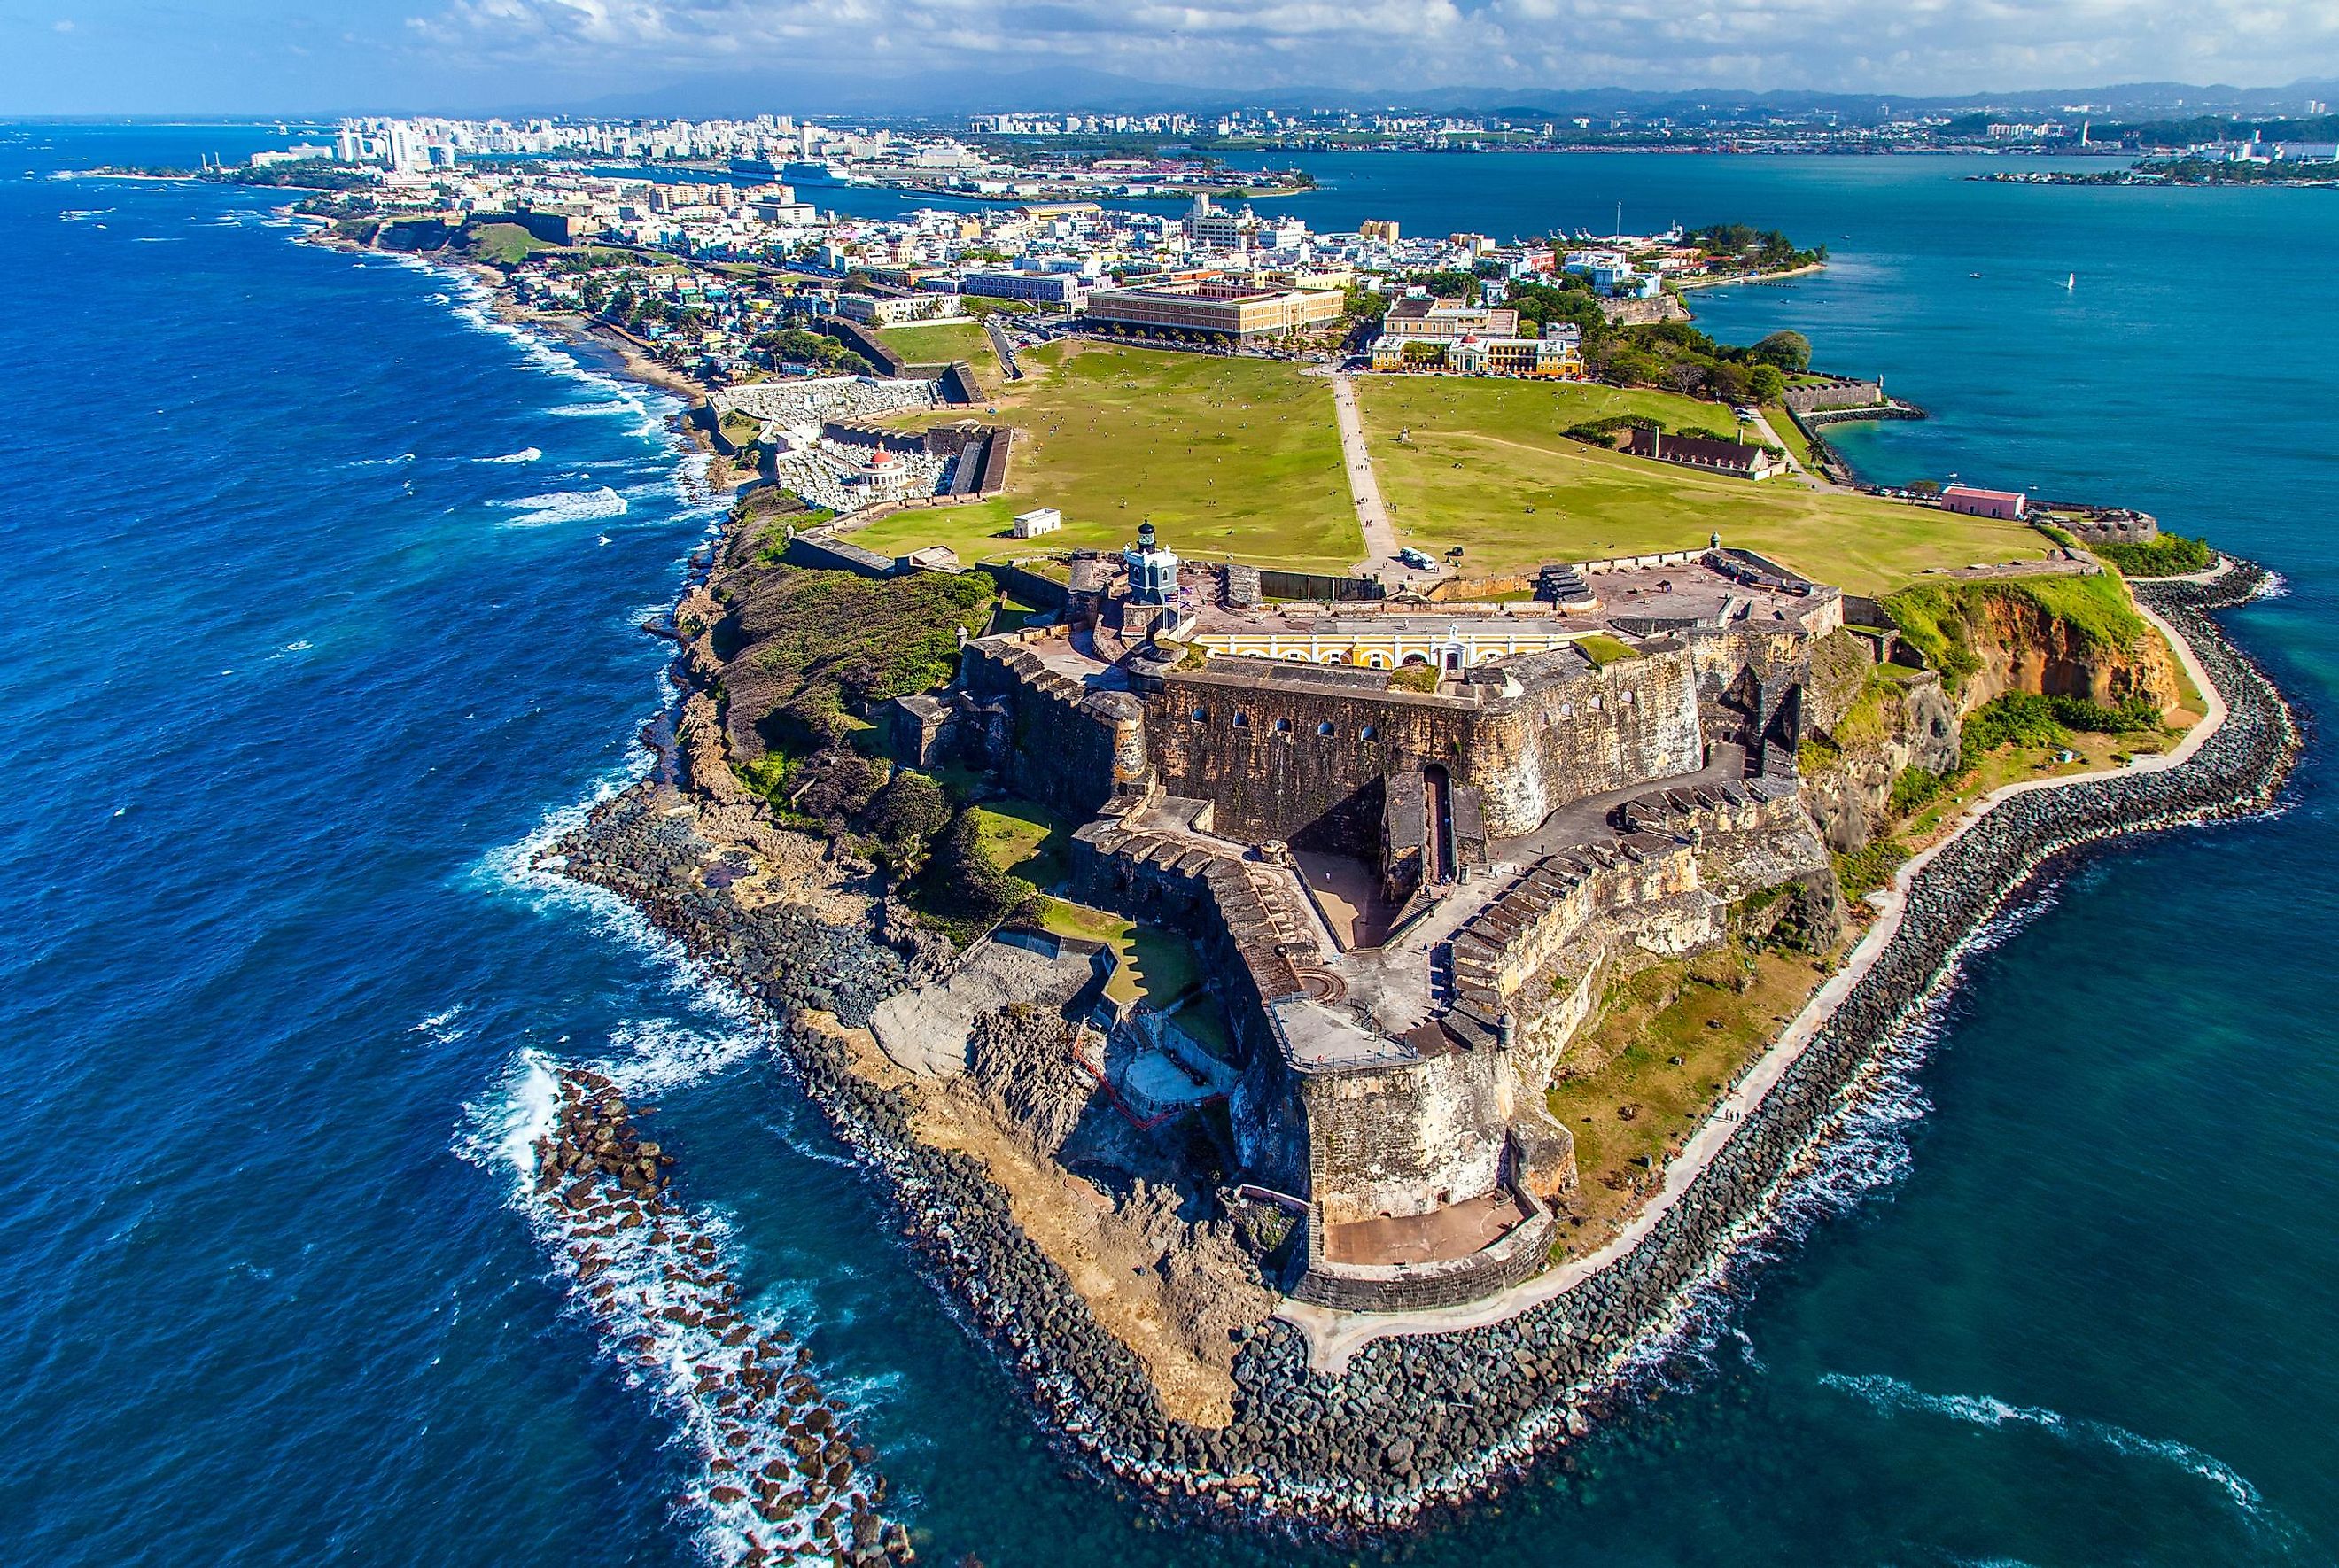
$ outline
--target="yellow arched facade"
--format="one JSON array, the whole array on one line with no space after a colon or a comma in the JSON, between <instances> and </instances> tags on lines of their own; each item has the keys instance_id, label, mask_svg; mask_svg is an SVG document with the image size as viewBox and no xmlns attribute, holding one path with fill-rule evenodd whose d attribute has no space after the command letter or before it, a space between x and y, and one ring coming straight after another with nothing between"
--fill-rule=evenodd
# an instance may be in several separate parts
<instances>
[{"instance_id":1,"label":"yellow arched facade","mask_svg":"<svg viewBox=\"0 0 2339 1568\"><path fill-rule=\"evenodd\" d=\"M1420 621L1383 626L1367 624L1316 630L1260 627L1238 631L1203 630L1192 641L1208 653L1391 670L1410 663L1447 670L1473 667L1517 654L1548 651L1578 639L1584 633L1518 622L1426 624Z\"/></svg>"}]
</instances>

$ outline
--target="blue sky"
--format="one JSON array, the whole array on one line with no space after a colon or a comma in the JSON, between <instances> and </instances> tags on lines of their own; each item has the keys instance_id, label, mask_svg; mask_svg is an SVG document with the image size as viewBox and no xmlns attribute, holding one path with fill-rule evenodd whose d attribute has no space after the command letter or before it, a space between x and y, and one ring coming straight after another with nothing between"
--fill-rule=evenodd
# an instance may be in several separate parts
<instances>
[{"instance_id":1,"label":"blue sky","mask_svg":"<svg viewBox=\"0 0 2339 1568\"><path fill-rule=\"evenodd\" d=\"M771 108L786 109L789 85L840 70L865 76L965 69L1021 74L1059 64L1215 87L1464 85L1811 88L1938 94L2166 79L2264 86L2339 73L2339 4L2330 0L344 0L305 6L258 0L0 0L0 113L279 113L553 106L710 78L771 77Z\"/></svg>"}]
</instances>

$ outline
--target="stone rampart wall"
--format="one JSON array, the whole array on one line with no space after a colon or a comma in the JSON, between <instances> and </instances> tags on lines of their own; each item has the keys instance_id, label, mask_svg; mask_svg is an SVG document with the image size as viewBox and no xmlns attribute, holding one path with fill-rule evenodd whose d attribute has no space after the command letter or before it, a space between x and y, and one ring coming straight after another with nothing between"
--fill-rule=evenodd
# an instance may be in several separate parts
<instances>
[{"instance_id":1,"label":"stone rampart wall","mask_svg":"<svg viewBox=\"0 0 2339 1568\"><path fill-rule=\"evenodd\" d=\"M1555 1231L1555 1218L1546 1210L1540 1210L1482 1252L1438 1265L1369 1267L1317 1265L1308 1269L1292 1290L1295 1299L1337 1309L1382 1312L1429 1310L1478 1300L1523 1282L1542 1268Z\"/></svg>"},{"instance_id":2,"label":"stone rampart wall","mask_svg":"<svg viewBox=\"0 0 2339 1568\"><path fill-rule=\"evenodd\" d=\"M1298 1109L1312 1136L1308 1198L1318 1204L1325 1224L1344 1224L1384 1215L1413 1216L1493 1192L1501 1182L1504 1145L1512 1097L1501 1052L1456 1049L1364 1071L1306 1075L1298 1080Z\"/></svg>"},{"instance_id":3,"label":"stone rampart wall","mask_svg":"<svg viewBox=\"0 0 2339 1568\"><path fill-rule=\"evenodd\" d=\"M1125 754L1131 734L1141 739L1141 719L1133 701L1124 694L1088 692L1076 681L1048 669L1039 656L1012 636L980 638L967 645L962 657L960 683L978 699L1006 698L1005 733L993 736L989 759L1013 792L1080 819L1094 814L1114 797L1116 774L1129 766Z\"/></svg>"},{"instance_id":4,"label":"stone rampart wall","mask_svg":"<svg viewBox=\"0 0 2339 1568\"><path fill-rule=\"evenodd\" d=\"M1531 831L1557 805L1590 794L1694 771L1702 763L1697 702L1688 657L1674 652L1624 661L1515 697L1472 703L1406 693L1332 690L1244 680L1207 671L1172 673L1146 702L1150 764L1170 793L1213 801L1222 832L1250 840L1292 839L1389 771L1436 763L1447 766L1453 782L1482 793L1487 833L1499 838Z\"/></svg>"},{"instance_id":5,"label":"stone rampart wall","mask_svg":"<svg viewBox=\"0 0 2339 1568\"><path fill-rule=\"evenodd\" d=\"M1850 408L1864 408L1882 403L1886 400L1880 381L1839 380L1825 385L1793 388L1783 393L1782 401L1791 411L1804 414Z\"/></svg>"}]
</instances>

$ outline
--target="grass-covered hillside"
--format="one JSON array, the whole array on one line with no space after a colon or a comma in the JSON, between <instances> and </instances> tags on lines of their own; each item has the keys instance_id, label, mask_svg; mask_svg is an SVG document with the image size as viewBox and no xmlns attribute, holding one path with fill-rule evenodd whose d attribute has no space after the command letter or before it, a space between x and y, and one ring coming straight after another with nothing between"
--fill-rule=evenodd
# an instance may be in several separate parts
<instances>
[{"instance_id":1,"label":"grass-covered hillside","mask_svg":"<svg viewBox=\"0 0 2339 1568\"><path fill-rule=\"evenodd\" d=\"M1290 363L1062 342L1023 356L1030 378L1003 390L994 416L1019 428L1006 497L982 505L896 514L855 535L856 541L885 553L942 542L970 560L1030 549L1005 536L1010 517L1033 506L1058 508L1066 526L1041 542L1045 547L1119 547L1150 517L1169 544L1188 557L1224 557L1342 573L1365 552L1342 465L1329 385ZM898 329L884 339L899 349Z\"/></svg>"},{"instance_id":2,"label":"grass-covered hillside","mask_svg":"<svg viewBox=\"0 0 2339 1568\"><path fill-rule=\"evenodd\" d=\"M1460 544L1466 573L1515 572L1547 561L1697 547L1714 533L1857 593L1883 593L1916 579L1927 569L2041 557L2048 542L2025 525L1964 517L1840 490L1813 488L1792 476L1760 482L1677 468L1598 449L1564 433L1574 428L1623 416L1654 419L1669 430L1732 429L1731 409L1654 390L1439 378L1359 378L1359 395L1381 488L1401 537L1434 554Z\"/></svg>"}]
</instances>

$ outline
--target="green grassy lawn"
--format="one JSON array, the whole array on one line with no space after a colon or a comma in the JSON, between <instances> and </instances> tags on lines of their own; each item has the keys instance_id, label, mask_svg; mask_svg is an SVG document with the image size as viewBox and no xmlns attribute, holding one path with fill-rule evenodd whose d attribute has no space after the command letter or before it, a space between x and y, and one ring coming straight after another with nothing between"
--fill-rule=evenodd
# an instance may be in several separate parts
<instances>
[{"instance_id":1,"label":"green grassy lawn","mask_svg":"<svg viewBox=\"0 0 2339 1568\"><path fill-rule=\"evenodd\" d=\"M1104 942L1115 948L1120 965L1107 989L1107 995L1118 1001L1137 1001L1162 1009L1199 985L1204 972L1199 954L1187 939L1173 932L1138 924L1120 916L1060 899L1047 899L1043 903L1041 924L1056 933Z\"/></svg>"},{"instance_id":2,"label":"green grassy lawn","mask_svg":"<svg viewBox=\"0 0 2339 1568\"><path fill-rule=\"evenodd\" d=\"M1797 461L1807 468L1813 466L1813 459L1809 439L1781 404L1770 404L1763 410L1771 428Z\"/></svg>"},{"instance_id":3,"label":"green grassy lawn","mask_svg":"<svg viewBox=\"0 0 2339 1568\"><path fill-rule=\"evenodd\" d=\"M1770 951L1743 955L1734 949L1691 961L1663 963L1609 985L1593 1019L1565 1049L1545 1100L1551 1112L1574 1136L1579 1184L1567 1207L1586 1222L1562 1229L1554 1256L1582 1256L1606 1241L1652 1191L1664 1165L1702 1122L1725 1088L1769 1043L1821 981L1821 971L1804 957ZM1747 990L1719 982L1733 969L1743 975Z\"/></svg>"},{"instance_id":4,"label":"green grassy lawn","mask_svg":"<svg viewBox=\"0 0 2339 1568\"><path fill-rule=\"evenodd\" d=\"M1118 547L1150 517L1169 546L1189 558L1226 558L1340 573L1365 553L1341 462L1329 385L1288 363L1203 356L1132 348L1053 343L1023 357L1028 379L1002 390L995 417L1018 427L1007 496L981 505L895 514L853 536L870 548L892 552L933 543L950 544L966 560L1078 547ZM1035 506L1054 506L1064 513L1064 528L1026 547L1004 536L1010 516Z\"/></svg>"},{"instance_id":5,"label":"green grassy lawn","mask_svg":"<svg viewBox=\"0 0 2339 1568\"><path fill-rule=\"evenodd\" d=\"M979 372L996 372L997 363L981 323L970 321L937 322L887 328L876 334L880 341L912 365L940 365L961 360L970 361Z\"/></svg>"},{"instance_id":6,"label":"green grassy lawn","mask_svg":"<svg viewBox=\"0 0 2339 1568\"><path fill-rule=\"evenodd\" d=\"M993 800L968 809L976 818L984 854L1000 869L1044 890L1060 883L1068 873L1065 847L1071 830L1052 813L1034 803L1017 800Z\"/></svg>"},{"instance_id":7,"label":"green grassy lawn","mask_svg":"<svg viewBox=\"0 0 2339 1568\"><path fill-rule=\"evenodd\" d=\"M1457 543L1466 548L1462 569L1474 575L1519 571L1544 562L1697 547L1713 533L1856 593L1879 594L1906 585L1929 567L2041 558L2048 542L2023 524L1968 518L1844 492L1811 489L1792 477L1761 483L1675 468L1592 448L1561 434L1567 427L1617 413L1647 413L1667 425L1732 429L1730 410L1663 392L1491 380L1363 378L1358 394L1384 497L1402 537L1435 555Z\"/></svg>"},{"instance_id":8,"label":"green grassy lawn","mask_svg":"<svg viewBox=\"0 0 2339 1568\"><path fill-rule=\"evenodd\" d=\"M523 227L516 223L491 222L474 226L469 239L472 253L481 261L498 265L517 265L537 251L558 248L538 239Z\"/></svg>"},{"instance_id":9,"label":"green grassy lawn","mask_svg":"<svg viewBox=\"0 0 2339 1568\"><path fill-rule=\"evenodd\" d=\"M1594 633L1578 640L1576 646L1598 665L1604 666L1613 663L1642 656L1638 652L1618 638L1601 633Z\"/></svg>"},{"instance_id":10,"label":"green grassy lawn","mask_svg":"<svg viewBox=\"0 0 2339 1568\"><path fill-rule=\"evenodd\" d=\"M734 412L725 414L719 422L723 436L736 447L746 447L758 440L762 428L761 421L746 415Z\"/></svg>"}]
</instances>

